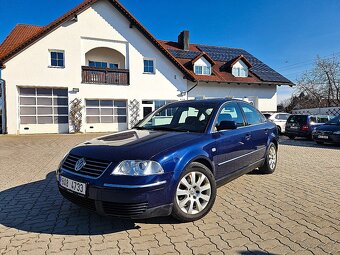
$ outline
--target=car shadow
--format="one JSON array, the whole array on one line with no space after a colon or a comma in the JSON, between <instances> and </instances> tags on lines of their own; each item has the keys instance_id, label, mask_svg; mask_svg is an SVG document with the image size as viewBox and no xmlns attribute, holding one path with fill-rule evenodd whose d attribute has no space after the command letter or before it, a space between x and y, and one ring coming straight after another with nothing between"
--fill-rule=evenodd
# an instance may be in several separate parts
<instances>
[{"instance_id":1,"label":"car shadow","mask_svg":"<svg viewBox=\"0 0 340 255\"><path fill-rule=\"evenodd\" d=\"M280 140L279 144L282 145L292 146L301 147L320 148L325 149L340 150L340 146L335 144L317 144L315 141L307 139L308 138L300 138L290 139L284 136L280 136Z\"/></svg>"},{"instance_id":2,"label":"car shadow","mask_svg":"<svg viewBox=\"0 0 340 255\"><path fill-rule=\"evenodd\" d=\"M50 172L45 179L17 186L0 192L0 224L6 227L29 232L68 235L98 235L110 233L114 233L139 228L138 223L149 224L176 224L176 221L169 217L151 219L134 221L134 220L102 216L79 207L66 200L60 194L56 182L55 172Z\"/></svg>"}]
</instances>

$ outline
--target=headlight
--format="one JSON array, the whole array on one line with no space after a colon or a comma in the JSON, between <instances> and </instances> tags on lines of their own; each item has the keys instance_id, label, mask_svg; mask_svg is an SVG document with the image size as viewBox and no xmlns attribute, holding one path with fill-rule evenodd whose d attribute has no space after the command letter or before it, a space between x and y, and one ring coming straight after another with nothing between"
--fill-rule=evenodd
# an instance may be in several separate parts
<instances>
[{"instance_id":1,"label":"headlight","mask_svg":"<svg viewBox=\"0 0 340 255\"><path fill-rule=\"evenodd\" d=\"M332 133L335 135L340 135L340 131L336 131Z\"/></svg>"},{"instance_id":2,"label":"headlight","mask_svg":"<svg viewBox=\"0 0 340 255\"><path fill-rule=\"evenodd\" d=\"M116 175L135 176L145 176L162 174L165 172L164 171L161 165L157 162L153 161L133 160L125 160L127 161L123 161L113 170L112 175Z\"/></svg>"}]
</instances>

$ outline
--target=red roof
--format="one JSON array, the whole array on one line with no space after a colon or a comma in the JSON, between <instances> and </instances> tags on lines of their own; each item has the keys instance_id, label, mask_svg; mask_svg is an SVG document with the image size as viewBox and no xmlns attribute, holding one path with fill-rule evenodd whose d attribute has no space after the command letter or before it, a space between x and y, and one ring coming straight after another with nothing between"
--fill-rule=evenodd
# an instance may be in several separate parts
<instances>
[{"instance_id":1,"label":"red roof","mask_svg":"<svg viewBox=\"0 0 340 255\"><path fill-rule=\"evenodd\" d=\"M0 47L0 59L7 55L8 54L13 51L28 40L40 32L44 28L40 26L27 25L23 24L19 24L15 26L15 27L2 43Z\"/></svg>"}]
</instances>

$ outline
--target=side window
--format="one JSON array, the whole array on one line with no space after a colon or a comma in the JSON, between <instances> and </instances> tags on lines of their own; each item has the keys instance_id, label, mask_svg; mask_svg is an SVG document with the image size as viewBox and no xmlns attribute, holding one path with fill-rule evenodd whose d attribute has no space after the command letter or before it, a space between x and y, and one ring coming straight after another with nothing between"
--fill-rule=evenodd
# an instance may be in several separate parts
<instances>
[{"instance_id":1,"label":"side window","mask_svg":"<svg viewBox=\"0 0 340 255\"><path fill-rule=\"evenodd\" d=\"M240 103L242 109L245 115L248 125L253 125L260 124L265 122L265 117L261 114L260 113L257 109L250 105L242 103Z\"/></svg>"},{"instance_id":2,"label":"side window","mask_svg":"<svg viewBox=\"0 0 340 255\"><path fill-rule=\"evenodd\" d=\"M220 121L234 121L238 127L244 126L244 121L241 110L240 109L237 104L238 103L227 103L222 109L219 114L218 117L216 125L218 125L222 122Z\"/></svg>"}]
</instances>

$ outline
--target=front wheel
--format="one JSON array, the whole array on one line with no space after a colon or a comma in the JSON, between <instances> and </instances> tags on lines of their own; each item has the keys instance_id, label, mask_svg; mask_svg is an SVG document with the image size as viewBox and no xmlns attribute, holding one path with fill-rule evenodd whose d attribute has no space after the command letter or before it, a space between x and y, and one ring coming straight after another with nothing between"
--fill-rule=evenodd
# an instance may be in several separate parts
<instances>
[{"instance_id":1,"label":"front wheel","mask_svg":"<svg viewBox=\"0 0 340 255\"><path fill-rule=\"evenodd\" d=\"M195 221L205 216L211 209L215 201L216 195L216 184L215 179L212 173L205 165L195 162L190 164L182 174L176 189L173 205L172 216L182 222L186 222Z\"/></svg>"},{"instance_id":2,"label":"front wheel","mask_svg":"<svg viewBox=\"0 0 340 255\"><path fill-rule=\"evenodd\" d=\"M259 172L262 174L271 174L275 171L277 163L277 148L274 143L271 143L268 148L265 161L263 165L259 168Z\"/></svg>"}]
</instances>

